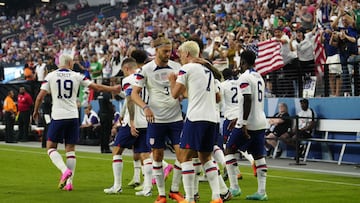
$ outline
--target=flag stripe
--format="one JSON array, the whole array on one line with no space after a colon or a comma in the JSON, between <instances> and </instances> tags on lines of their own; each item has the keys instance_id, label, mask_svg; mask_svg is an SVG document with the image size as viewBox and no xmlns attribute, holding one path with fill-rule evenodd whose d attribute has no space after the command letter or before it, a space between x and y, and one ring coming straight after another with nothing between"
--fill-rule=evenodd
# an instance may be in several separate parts
<instances>
[{"instance_id":1,"label":"flag stripe","mask_svg":"<svg viewBox=\"0 0 360 203\"><path fill-rule=\"evenodd\" d=\"M278 41L272 40L271 39L258 43L258 56L255 62L255 70L262 75L266 75L268 73L279 69L283 67L284 66L283 59L280 53L281 45Z\"/></svg>"}]
</instances>

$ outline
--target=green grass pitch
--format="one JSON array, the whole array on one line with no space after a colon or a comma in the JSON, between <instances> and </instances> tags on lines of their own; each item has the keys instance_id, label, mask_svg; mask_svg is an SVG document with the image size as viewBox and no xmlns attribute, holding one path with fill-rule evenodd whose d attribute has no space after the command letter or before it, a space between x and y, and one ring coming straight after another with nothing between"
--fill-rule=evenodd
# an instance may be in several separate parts
<instances>
[{"instance_id":1,"label":"green grass pitch","mask_svg":"<svg viewBox=\"0 0 360 203\"><path fill-rule=\"evenodd\" d=\"M103 193L103 189L111 186L113 182L111 162L112 158L110 154L87 153L83 152L76 152L77 160L77 164L74 181L74 191L68 192L57 189L60 173L51 162L44 149L33 148L14 146L0 145L0 203L27 203L38 202L55 203L59 202L70 203L86 203L90 202L99 203L103 202L106 203L116 202L123 203L153 203L157 195L156 187L153 188L153 197L139 197L135 196L135 190L127 186L133 174L133 166L131 157L124 157L123 188L123 193L116 195L107 195ZM358 202L360 195L360 178L353 177L323 174L272 169L270 168L268 173L267 184L267 192L270 202L276 202L303 203L313 202L320 203L325 202L329 203L334 202ZM252 174L252 169L248 166L242 166L240 168L244 178L239 183L244 194L239 197L234 198L229 202L252 202L244 199L246 195L255 192L257 187L257 180ZM200 202L210 202L210 189L207 182L202 182L199 189L200 193ZM171 177L166 182L168 192L171 182ZM167 202L172 202L169 198Z\"/></svg>"}]
</instances>

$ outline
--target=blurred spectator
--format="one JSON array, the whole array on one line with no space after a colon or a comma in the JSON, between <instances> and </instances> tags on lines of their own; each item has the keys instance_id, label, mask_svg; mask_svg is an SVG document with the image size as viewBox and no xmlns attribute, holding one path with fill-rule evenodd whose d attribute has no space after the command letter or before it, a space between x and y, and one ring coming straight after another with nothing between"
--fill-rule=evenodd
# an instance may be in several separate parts
<instances>
[{"instance_id":1,"label":"blurred spectator","mask_svg":"<svg viewBox=\"0 0 360 203\"><path fill-rule=\"evenodd\" d=\"M90 66L91 79L96 83L101 83L102 71L102 64L98 62L98 59L96 55L94 54L93 56L92 54Z\"/></svg>"},{"instance_id":2,"label":"blurred spectator","mask_svg":"<svg viewBox=\"0 0 360 203\"><path fill-rule=\"evenodd\" d=\"M352 17L347 12L344 7L339 7L338 17L334 21L331 26L335 31L339 31L339 43L340 55L340 59L342 66L342 71L343 85L344 95L350 95L351 88L350 83L350 75L348 67L346 62L352 62L355 60L355 56L358 54L358 50L356 41L357 33L356 29L353 27L354 21ZM340 18L343 25L343 27L339 27L339 22Z\"/></svg>"},{"instance_id":3,"label":"blurred spectator","mask_svg":"<svg viewBox=\"0 0 360 203\"><path fill-rule=\"evenodd\" d=\"M94 143L92 142L98 143L98 141L94 141L95 140L99 140L100 136L100 120L98 114L93 110L91 105L88 105L88 106L84 108L84 117L82 123L80 127L80 142L81 144L90 143ZM93 141L89 141L89 140L93 140Z\"/></svg>"},{"instance_id":4,"label":"blurred spectator","mask_svg":"<svg viewBox=\"0 0 360 203\"><path fill-rule=\"evenodd\" d=\"M291 130L291 120L289 117L288 108L286 103L279 103L278 108L278 112L271 118L269 120L270 127L269 128L266 132L266 148L268 156L273 153L273 151L276 146L277 142L277 138L282 138L280 137L284 135L284 133L292 131ZM276 157L278 157L282 154L282 150L279 146L276 153Z\"/></svg>"},{"instance_id":5,"label":"blurred spectator","mask_svg":"<svg viewBox=\"0 0 360 203\"><path fill-rule=\"evenodd\" d=\"M8 93L7 97L5 99L3 104L3 108L5 124L5 142L8 143L15 143L17 142L15 137L14 128L13 130L14 126L15 118L17 114L17 109L16 105L14 101L14 93L11 89Z\"/></svg>"},{"instance_id":6,"label":"blurred spectator","mask_svg":"<svg viewBox=\"0 0 360 203\"><path fill-rule=\"evenodd\" d=\"M28 141L29 139L29 129L32 106L33 106L33 100L31 96L26 91L24 87L20 87L17 101L18 103L18 110L19 116L18 114L19 133L18 140L24 142Z\"/></svg>"},{"instance_id":7,"label":"blurred spectator","mask_svg":"<svg viewBox=\"0 0 360 203\"><path fill-rule=\"evenodd\" d=\"M40 56L37 60L37 65L35 67L35 76L36 80L40 82L44 81L44 79L47 74L48 73L47 68L45 63L43 63L43 60Z\"/></svg>"}]
</instances>

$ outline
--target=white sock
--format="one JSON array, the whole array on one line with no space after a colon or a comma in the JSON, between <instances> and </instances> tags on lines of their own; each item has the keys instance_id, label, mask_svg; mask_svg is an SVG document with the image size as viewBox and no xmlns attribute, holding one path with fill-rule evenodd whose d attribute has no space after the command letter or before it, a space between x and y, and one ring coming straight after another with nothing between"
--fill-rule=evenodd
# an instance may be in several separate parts
<instances>
[{"instance_id":1,"label":"white sock","mask_svg":"<svg viewBox=\"0 0 360 203\"><path fill-rule=\"evenodd\" d=\"M198 192L199 182L199 178L201 171L201 163L199 159L198 158L194 158L192 159L193 163L195 172L194 187L194 194L197 194Z\"/></svg>"},{"instance_id":2,"label":"white sock","mask_svg":"<svg viewBox=\"0 0 360 203\"><path fill-rule=\"evenodd\" d=\"M166 196L165 189L164 171L163 170L162 162L158 162L154 161L152 162L153 170L152 169L154 178L155 177L159 195L162 196Z\"/></svg>"},{"instance_id":3,"label":"white sock","mask_svg":"<svg viewBox=\"0 0 360 203\"><path fill-rule=\"evenodd\" d=\"M220 197L220 193L218 175L218 171L216 165L212 162L214 161L210 160L203 165L205 173L206 173L207 179L211 188L212 192L212 198L213 200L221 198Z\"/></svg>"},{"instance_id":4,"label":"white sock","mask_svg":"<svg viewBox=\"0 0 360 203\"><path fill-rule=\"evenodd\" d=\"M62 157L57 150L58 149L52 148L47 151L47 152L50 158L53 163L61 172L62 173L63 173L68 169L65 163L64 162Z\"/></svg>"},{"instance_id":5,"label":"white sock","mask_svg":"<svg viewBox=\"0 0 360 203\"><path fill-rule=\"evenodd\" d=\"M133 161L134 169L134 175L133 180L134 178L135 183L140 183L141 166L141 161L139 160L135 160L137 161Z\"/></svg>"},{"instance_id":6,"label":"white sock","mask_svg":"<svg viewBox=\"0 0 360 203\"><path fill-rule=\"evenodd\" d=\"M216 145L214 145L213 152L213 157L217 163L222 165L224 168L225 164L225 161L224 154L220 147L219 147Z\"/></svg>"},{"instance_id":7,"label":"white sock","mask_svg":"<svg viewBox=\"0 0 360 203\"><path fill-rule=\"evenodd\" d=\"M266 194L266 181L267 171L267 167L266 163L265 158L262 158L258 160L255 160L256 171L257 173L258 186L258 190L257 192L262 195L265 194Z\"/></svg>"},{"instance_id":8,"label":"white sock","mask_svg":"<svg viewBox=\"0 0 360 203\"><path fill-rule=\"evenodd\" d=\"M174 164L173 174L171 187L171 191L174 192L179 192L179 187L181 182L182 170L180 162L177 159Z\"/></svg>"},{"instance_id":9,"label":"white sock","mask_svg":"<svg viewBox=\"0 0 360 203\"><path fill-rule=\"evenodd\" d=\"M143 191L147 192L152 190L152 159L148 158L143 161L143 170L144 178L143 187L144 185Z\"/></svg>"},{"instance_id":10,"label":"white sock","mask_svg":"<svg viewBox=\"0 0 360 203\"><path fill-rule=\"evenodd\" d=\"M181 164L182 171L182 175L184 190L186 195L186 199L189 203L190 202L194 201L194 184L195 172L194 168L193 163L192 161L188 161Z\"/></svg>"},{"instance_id":11,"label":"white sock","mask_svg":"<svg viewBox=\"0 0 360 203\"><path fill-rule=\"evenodd\" d=\"M162 161L163 169L165 169L168 165L168 163L164 160Z\"/></svg>"},{"instance_id":12,"label":"white sock","mask_svg":"<svg viewBox=\"0 0 360 203\"><path fill-rule=\"evenodd\" d=\"M226 163L226 167L229 179L230 184L230 188L234 189L238 189L239 188L237 176L236 168L238 168L237 164L237 160L236 160L234 155L232 154L230 154L225 156Z\"/></svg>"},{"instance_id":13,"label":"white sock","mask_svg":"<svg viewBox=\"0 0 360 203\"><path fill-rule=\"evenodd\" d=\"M120 155L114 155L113 158L112 166L113 170L114 181L114 185L112 185L116 188L121 188L122 184L122 177L123 165L122 156Z\"/></svg>"},{"instance_id":14,"label":"white sock","mask_svg":"<svg viewBox=\"0 0 360 203\"><path fill-rule=\"evenodd\" d=\"M69 168L72 172L72 176L67 180L67 184L72 183L75 171L76 165L76 160L75 151L71 151L66 153L66 164L67 168Z\"/></svg>"}]
</instances>

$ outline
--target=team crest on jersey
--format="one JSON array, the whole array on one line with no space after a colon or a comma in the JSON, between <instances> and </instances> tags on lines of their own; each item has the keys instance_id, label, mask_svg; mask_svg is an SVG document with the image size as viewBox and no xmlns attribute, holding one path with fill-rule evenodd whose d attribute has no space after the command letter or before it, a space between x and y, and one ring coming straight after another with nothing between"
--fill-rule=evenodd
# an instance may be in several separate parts
<instances>
[{"instance_id":1,"label":"team crest on jersey","mask_svg":"<svg viewBox=\"0 0 360 203\"><path fill-rule=\"evenodd\" d=\"M168 73L167 72L163 72L161 73L155 74L155 80L160 81L168 81Z\"/></svg>"},{"instance_id":2,"label":"team crest on jersey","mask_svg":"<svg viewBox=\"0 0 360 203\"><path fill-rule=\"evenodd\" d=\"M151 144L149 145L154 145L155 141L155 138L150 138L149 143Z\"/></svg>"}]
</instances>

